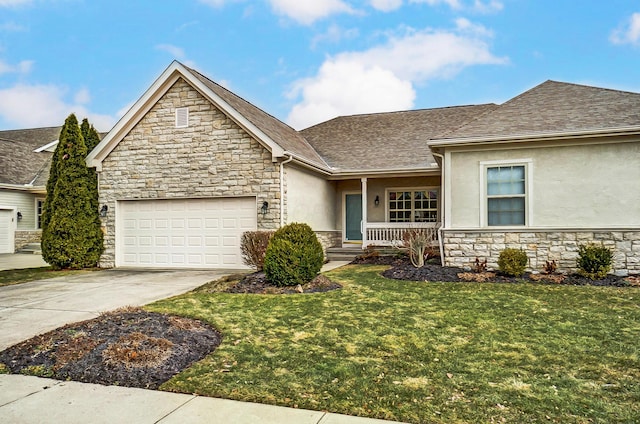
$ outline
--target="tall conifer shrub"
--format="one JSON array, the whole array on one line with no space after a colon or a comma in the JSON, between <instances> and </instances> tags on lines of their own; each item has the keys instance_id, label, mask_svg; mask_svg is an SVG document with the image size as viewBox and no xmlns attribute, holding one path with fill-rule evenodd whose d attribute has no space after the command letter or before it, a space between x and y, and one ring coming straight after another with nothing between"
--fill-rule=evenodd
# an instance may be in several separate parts
<instances>
[{"instance_id":1,"label":"tall conifer shrub","mask_svg":"<svg viewBox=\"0 0 640 424\"><path fill-rule=\"evenodd\" d=\"M97 202L92 199L92 181L85 161L87 150L76 116L71 114L66 120L61 132L51 168L54 172L50 176L47 186L48 190L45 210L47 215L43 220L47 223L42 232L42 250L44 260L57 269L67 268L76 269L96 266L103 250L103 234L101 230Z\"/></svg>"}]
</instances>

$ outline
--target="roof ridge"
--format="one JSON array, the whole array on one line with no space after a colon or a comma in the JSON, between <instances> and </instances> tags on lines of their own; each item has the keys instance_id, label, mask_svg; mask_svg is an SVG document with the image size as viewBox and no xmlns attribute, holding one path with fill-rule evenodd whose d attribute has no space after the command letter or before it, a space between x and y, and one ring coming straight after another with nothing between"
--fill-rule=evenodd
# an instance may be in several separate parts
<instances>
[{"instance_id":1,"label":"roof ridge","mask_svg":"<svg viewBox=\"0 0 640 424\"><path fill-rule=\"evenodd\" d=\"M553 83L580 87L582 88L586 88L604 91L614 92L618 93L627 94L640 95L640 92L637 92L626 90L611 88L596 86L592 85L560 81L550 79L544 82L547 83ZM540 84L540 85L544 84L544 83ZM535 88L538 86L534 87Z\"/></svg>"},{"instance_id":2,"label":"roof ridge","mask_svg":"<svg viewBox=\"0 0 640 424\"><path fill-rule=\"evenodd\" d=\"M452 128L440 135L438 138L446 138L446 136L476 121L482 117L486 116L494 112L499 109L501 105L493 103L489 103L484 105L485 106L494 105L494 107L481 113L466 121L461 123L458 127Z\"/></svg>"}]
</instances>

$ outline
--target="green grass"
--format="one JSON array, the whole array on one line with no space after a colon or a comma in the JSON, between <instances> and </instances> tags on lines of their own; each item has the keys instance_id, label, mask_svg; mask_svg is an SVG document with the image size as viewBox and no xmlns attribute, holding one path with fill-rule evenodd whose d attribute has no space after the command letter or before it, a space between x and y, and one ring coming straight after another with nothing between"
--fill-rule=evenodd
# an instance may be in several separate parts
<instances>
[{"instance_id":1,"label":"green grass","mask_svg":"<svg viewBox=\"0 0 640 424\"><path fill-rule=\"evenodd\" d=\"M40 267L38 268L34 268L11 270L4 270L0 271L0 287L10 285L23 283L36 280L53 278L63 276L85 272L89 270L53 270L52 267Z\"/></svg>"},{"instance_id":2,"label":"green grass","mask_svg":"<svg viewBox=\"0 0 640 424\"><path fill-rule=\"evenodd\" d=\"M325 293L292 295L245 295L195 292L151 304L148 310L178 314L205 320L220 329L224 337L222 345L211 355L173 378L160 388L166 390L417 423L510 422L632 423L640 420L640 292L636 288L604 288L519 284L402 282L382 278L379 266L345 266L326 275L345 286L342 290Z\"/></svg>"}]
</instances>

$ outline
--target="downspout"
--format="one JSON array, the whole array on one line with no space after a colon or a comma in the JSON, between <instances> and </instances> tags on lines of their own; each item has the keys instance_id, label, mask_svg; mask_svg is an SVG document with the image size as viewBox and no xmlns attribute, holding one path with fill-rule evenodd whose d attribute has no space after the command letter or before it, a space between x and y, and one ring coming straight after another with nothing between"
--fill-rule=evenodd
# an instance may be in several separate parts
<instances>
[{"instance_id":1,"label":"downspout","mask_svg":"<svg viewBox=\"0 0 640 424\"><path fill-rule=\"evenodd\" d=\"M280 163L280 227L284 227L284 165L292 161L294 156L288 151L284 151L282 156L288 156L288 159Z\"/></svg>"},{"instance_id":2,"label":"downspout","mask_svg":"<svg viewBox=\"0 0 640 424\"><path fill-rule=\"evenodd\" d=\"M445 210L444 206L445 192L445 180L444 176L445 168L445 161L444 156L431 150L432 155L439 157L441 160L441 199L442 197L441 207L443 212L442 216L443 216L442 222L440 226L437 231L438 233L438 241L439 245L441 262L441 266L444 266L444 257L443 238L443 234L442 230L445 225L445 219L446 217L444 212Z\"/></svg>"}]
</instances>

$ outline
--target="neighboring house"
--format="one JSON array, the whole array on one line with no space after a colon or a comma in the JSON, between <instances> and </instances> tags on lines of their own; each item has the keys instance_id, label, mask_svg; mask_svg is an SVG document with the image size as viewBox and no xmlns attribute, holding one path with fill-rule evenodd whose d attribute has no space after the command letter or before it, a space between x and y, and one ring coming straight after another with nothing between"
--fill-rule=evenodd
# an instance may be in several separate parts
<instances>
[{"instance_id":1,"label":"neighboring house","mask_svg":"<svg viewBox=\"0 0 640 424\"><path fill-rule=\"evenodd\" d=\"M640 271L640 264L634 261L640 249L640 197L634 188L640 180L640 95L549 81L502 105L489 104L340 117L298 132L190 68L174 61L87 157L88 164L97 168L106 247L100 266L230 268L242 267L239 244L242 231L277 228L288 222L306 222L316 231L325 247L398 244L407 228L439 228L445 263L464 266L484 257L494 264L501 249L508 246L526 248L533 269L553 258L566 268L574 268L577 243L600 239L616 248L616 270Z\"/></svg>"},{"instance_id":2,"label":"neighboring house","mask_svg":"<svg viewBox=\"0 0 640 424\"><path fill-rule=\"evenodd\" d=\"M56 145L61 127L43 128L0 131L0 253L12 253L18 250L28 243L39 242L41 233L40 226L42 207L46 194L46 187L52 155Z\"/></svg>"}]
</instances>

